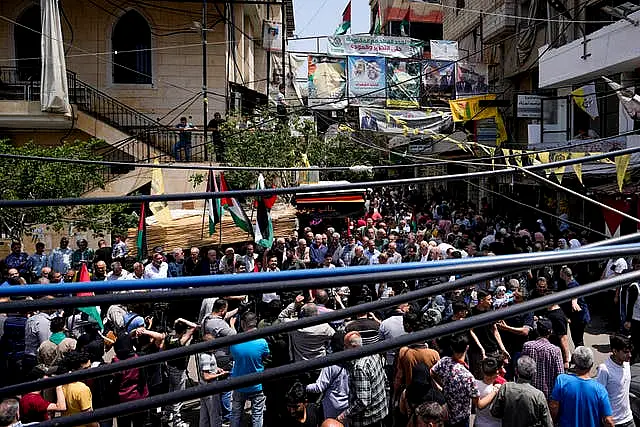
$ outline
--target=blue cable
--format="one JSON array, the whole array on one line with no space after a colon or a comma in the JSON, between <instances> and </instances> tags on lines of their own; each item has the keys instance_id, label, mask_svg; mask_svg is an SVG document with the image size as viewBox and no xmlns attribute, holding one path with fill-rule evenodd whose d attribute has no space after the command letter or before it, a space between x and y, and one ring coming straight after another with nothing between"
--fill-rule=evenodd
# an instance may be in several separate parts
<instances>
[{"instance_id":1,"label":"blue cable","mask_svg":"<svg viewBox=\"0 0 640 427\"><path fill-rule=\"evenodd\" d=\"M436 275L440 276L463 273L472 273L475 267L478 271L489 267L499 269L523 267L527 268L527 263L539 258L549 258L549 262L555 258L566 259L566 262L579 262L581 257L596 256L608 253L611 257L632 256L640 254L640 243L611 245L555 252L541 252L498 256L443 260L424 263L409 263L346 267L345 268L300 270L280 272L264 272L256 274L242 274L186 277L165 279L97 282L76 282L68 284L9 286L0 287L0 297L48 295L52 293L59 294L69 294L92 291L98 293L132 290L155 290L171 288L175 289L206 286L215 286L239 284L248 284L246 293L251 293L251 284L306 279L311 280L315 278L345 276L345 285L348 285L348 277L357 274L374 274L383 272L406 271L425 269L425 277Z\"/></svg>"}]
</instances>

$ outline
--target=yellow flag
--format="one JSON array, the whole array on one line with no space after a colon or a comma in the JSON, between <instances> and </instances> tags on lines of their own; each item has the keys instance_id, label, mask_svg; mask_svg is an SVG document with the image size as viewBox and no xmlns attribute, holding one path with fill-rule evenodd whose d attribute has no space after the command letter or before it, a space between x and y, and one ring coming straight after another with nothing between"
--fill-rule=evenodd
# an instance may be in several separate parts
<instances>
[{"instance_id":1,"label":"yellow flag","mask_svg":"<svg viewBox=\"0 0 640 427\"><path fill-rule=\"evenodd\" d=\"M150 202L149 207L153 213L156 219L160 223L168 223L172 221L172 217L167 202ZM151 195L159 195L165 193L162 171L159 167L152 170L151 187ZM159 164L159 160L155 159L154 164Z\"/></svg>"},{"instance_id":2,"label":"yellow flag","mask_svg":"<svg viewBox=\"0 0 640 427\"><path fill-rule=\"evenodd\" d=\"M623 155L615 157L616 173L619 190L621 193L623 187L625 174L629 165L631 156L630 154L625 154L627 155Z\"/></svg>"},{"instance_id":3,"label":"yellow flag","mask_svg":"<svg viewBox=\"0 0 640 427\"><path fill-rule=\"evenodd\" d=\"M562 183L563 176L566 168L566 166L559 166L561 167L554 168L553 171L554 172L559 183ZM561 153L554 153L554 155L552 161L555 162L566 160L569 156L569 154L560 152Z\"/></svg>"},{"instance_id":4,"label":"yellow flag","mask_svg":"<svg viewBox=\"0 0 640 427\"><path fill-rule=\"evenodd\" d=\"M449 103L453 118L455 122L474 120L478 120L496 117L497 111L497 107L480 107L479 102L482 100L496 100L496 94L488 94L490 95L476 96L453 100L450 100Z\"/></svg>"},{"instance_id":5,"label":"yellow flag","mask_svg":"<svg viewBox=\"0 0 640 427\"><path fill-rule=\"evenodd\" d=\"M575 164L573 165L574 173L575 171L577 177L581 184L583 184L582 175L582 164ZM571 153L570 158L581 158L585 156L585 153Z\"/></svg>"},{"instance_id":6,"label":"yellow flag","mask_svg":"<svg viewBox=\"0 0 640 427\"><path fill-rule=\"evenodd\" d=\"M510 161L510 157L509 159L510 153L509 149L504 149L503 147L502 151L504 156L505 163L506 165L511 166Z\"/></svg>"},{"instance_id":7,"label":"yellow flag","mask_svg":"<svg viewBox=\"0 0 640 427\"><path fill-rule=\"evenodd\" d=\"M495 119L497 135L496 144L499 146L508 139L507 134L507 133L502 116L497 110L497 108L496 107L496 112Z\"/></svg>"},{"instance_id":8,"label":"yellow flag","mask_svg":"<svg viewBox=\"0 0 640 427\"><path fill-rule=\"evenodd\" d=\"M542 152L538 153L538 158L540 161L540 162L544 164L549 163L549 152ZM547 177L548 178L551 172L551 169L545 169L544 171Z\"/></svg>"},{"instance_id":9,"label":"yellow flag","mask_svg":"<svg viewBox=\"0 0 640 427\"><path fill-rule=\"evenodd\" d=\"M595 85L594 83L590 83L572 91L571 94L576 105L589 115L593 120L599 116L596 93Z\"/></svg>"},{"instance_id":10,"label":"yellow flag","mask_svg":"<svg viewBox=\"0 0 640 427\"><path fill-rule=\"evenodd\" d=\"M488 147L489 151L490 151L492 164L492 169L495 170L495 152L496 148L494 147Z\"/></svg>"},{"instance_id":11,"label":"yellow flag","mask_svg":"<svg viewBox=\"0 0 640 427\"><path fill-rule=\"evenodd\" d=\"M512 153L517 156L515 157L514 158L514 159L516 163L519 167L522 167L523 163L522 156L521 158L522 150L512 150Z\"/></svg>"}]
</instances>

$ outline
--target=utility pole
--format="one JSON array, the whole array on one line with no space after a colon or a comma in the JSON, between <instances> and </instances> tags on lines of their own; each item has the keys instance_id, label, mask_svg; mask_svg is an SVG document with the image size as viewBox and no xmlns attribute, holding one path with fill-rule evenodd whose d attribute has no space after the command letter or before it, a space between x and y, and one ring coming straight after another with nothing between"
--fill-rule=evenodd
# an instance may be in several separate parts
<instances>
[{"instance_id":1,"label":"utility pole","mask_svg":"<svg viewBox=\"0 0 640 427\"><path fill-rule=\"evenodd\" d=\"M282 0L281 6L282 10L281 9L282 31L282 82L285 86L285 95L286 93L286 73L287 75L286 66L286 16L285 18L286 12L286 0Z\"/></svg>"},{"instance_id":2,"label":"utility pole","mask_svg":"<svg viewBox=\"0 0 640 427\"><path fill-rule=\"evenodd\" d=\"M202 85L203 107L203 116L204 122L203 126L204 140L204 160L208 161L208 107L207 78L207 0L203 0L201 31L202 45Z\"/></svg>"},{"instance_id":3,"label":"utility pole","mask_svg":"<svg viewBox=\"0 0 640 427\"><path fill-rule=\"evenodd\" d=\"M269 47L266 51L266 83L267 105L267 110L270 106L269 99L270 94L271 74L270 76L271 70L271 50ZM267 9L266 18L268 22L270 19L270 4L267 4Z\"/></svg>"}]
</instances>

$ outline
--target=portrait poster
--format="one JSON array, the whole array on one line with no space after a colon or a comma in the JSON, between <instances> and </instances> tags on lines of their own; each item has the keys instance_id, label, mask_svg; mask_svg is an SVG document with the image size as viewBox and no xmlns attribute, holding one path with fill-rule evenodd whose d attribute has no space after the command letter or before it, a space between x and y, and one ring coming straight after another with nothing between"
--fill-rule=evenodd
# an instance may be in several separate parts
<instances>
[{"instance_id":1,"label":"portrait poster","mask_svg":"<svg viewBox=\"0 0 640 427\"><path fill-rule=\"evenodd\" d=\"M456 96L459 97L485 94L488 93L488 69L487 64L482 63L458 62L456 65Z\"/></svg>"},{"instance_id":2,"label":"portrait poster","mask_svg":"<svg viewBox=\"0 0 640 427\"><path fill-rule=\"evenodd\" d=\"M365 106L372 105L385 106L386 97L385 58L377 57L368 57L350 56L348 59L348 71L347 75L349 104L356 106Z\"/></svg>"},{"instance_id":3,"label":"portrait poster","mask_svg":"<svg viewBox=\"0 0 640 427\"><path fill-rule=\"evenodd\" d=\"M279 22L265 20L263 23L263 49L267 51L276 52L282 52L282 24Z\"/></svg>"},{"instance_id":4,"label":"portrait poster","mask_svg":"<svg viewBox=\"0 0 640 427\"><path fill-rule=\"evenodd\" d=\"M422 66L422 90L423 98L426 102L431 97L450 98L454 95L455 73L455 63L447 61L429 60L424 60Z\"/></svg>"},{"instance_id":5,"label":"portrait poster","mask_svg":"<svg viewBox=\"0 0 640 427\"><path fill-rule=\"evenodd\" d=\"M387 107L414 108L419 106L420 86L421 62L417 61L397 60L387 60L386 67L387 101Z\"/></svg>"},{"instance_id":6,"label":"portrait poster","mask_svg":"<svg viewBox=\"0 0 640 427\"><path fill-rule=\"evenodd\" d=\"M326 56L316 55L310 55L308 58L308 101L309 107L324 110L333 110L346 108L347 102L345 95L346 90L345 59L340 59L330 58Z\"/></svg>"}]
</instances>

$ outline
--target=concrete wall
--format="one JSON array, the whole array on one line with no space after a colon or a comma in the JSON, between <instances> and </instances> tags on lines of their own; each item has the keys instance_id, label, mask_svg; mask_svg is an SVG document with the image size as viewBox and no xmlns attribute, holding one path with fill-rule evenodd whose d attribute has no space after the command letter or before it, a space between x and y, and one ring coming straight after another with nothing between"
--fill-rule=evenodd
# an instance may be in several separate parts
<instances>
[{"instance_id":1,"label":"concrete wall","mask_svg":"<svg viewBox=\"0 0 640 427\"><path fill-rule=\"evenodd\" d=\"M197 3L169 2L152 3L158 6L139 5L134 8L127 6L131 2L125 2L123 7L116 7L112 1L96 0L99 7L82 0L65 0L63 6L72 28L63 21L64 40L69 43L73 32L73 47L67 47L67 69L78 73L78 78L154 118L162 116L200 91L202 86L202 50L200 33L191 29L194 21L201 21L201 6ZM112 77L112 49L111 42L112 32L119 18L130 9L134 9L146 19L152 31L152 63L153 85L114 84ZM234 80L253 81L264 77L266 69L257 69L252 62L252 52L262 50L260 46L262 14L266 12L265 5L235 5L234 10L235 25L245 32L236 31L235 50L239 73ZM220 17L214 5L209 5L207 21L210 27L218 22L208 34L207 83L209 90L216 93L209 96L209 114L225 111L227 39L227 24ZM9 60L15 57L14 25L0 20L0 66L15 66L15 61ZM24 0L2 0L0 4L0 14L16 20L33 2ZM197 101L183 114L193 115L195 123L202 124L202 103ZM172 122L182 107L165 119ZM167 34L178 31L183 33L171 35Z\"/></svg>"}]
</instances>

